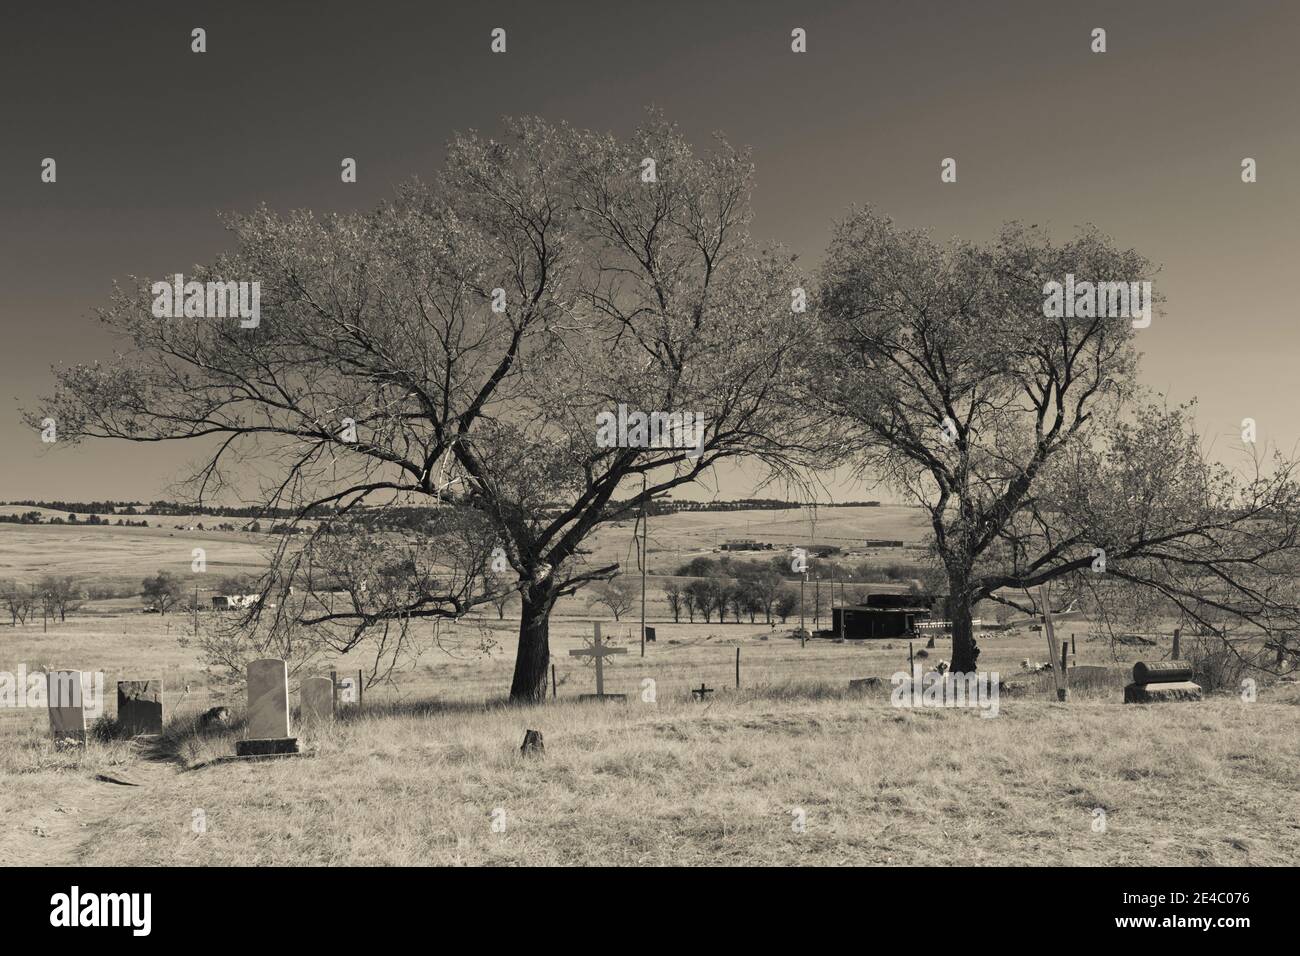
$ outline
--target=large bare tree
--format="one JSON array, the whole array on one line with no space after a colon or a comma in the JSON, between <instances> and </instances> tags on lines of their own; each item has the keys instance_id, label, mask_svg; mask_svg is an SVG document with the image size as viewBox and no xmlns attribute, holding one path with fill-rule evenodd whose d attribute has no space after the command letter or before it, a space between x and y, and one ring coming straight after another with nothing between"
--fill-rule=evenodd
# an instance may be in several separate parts
<instances>
[{"instance_id":1,"label":"large bare tree","mask_svg":"<svg viewBox=\"0 0 1300 956\"><path fill-rule=\"evenodd\" d=\"M632 515L646 501L697 478L721 460L746 455L780 469L800 427L779 398L789 390L786 359L803 327L791 307L798 281L790 256L758 248L749 236L753 168L746 153L719 140L713 152L699 153L670 125L654 114L628 139L525 119L509 122L502 141L469 132L452 140L444 169L427 184L411 183L393 201L366 215L277 214L265 208L231 220L238 247L186 279L261 282L261 319L251 329L234 320L155 318L148 280L120 289L102 317L127 343L111 362L60 369L57 390L29 420L57 419L60 438L206 442L207 458L193 479L199 498L256 475L267 507L291 507L300 522L417 500L481 514L491 529L486 567L498 577L474 589L465 563L455 575L413 570L421 586L388 587L385 597L304 610L314 624L348 623L356 636L395 618L457 617L506 586L519 589L523 606L512 699L545 700L550 612L557 598L617 573L618 565L592 566L582 545L602 523ZM597 416L624 406L635 411L700 415L705 423L696 447L597 442ZM280 558L303 566L302 551L285 545Z\"/></svg>"},{"instance_id":2,"label":"large bare tree","mask_svg":"<svg viewBox=\"0 0 1300 956\"><path fill-rule=\"evenodd\" d=\"M962 241L945 247L868 209L855 211L838 226L823 266L807 359L806 400L828 418L827 444L872 477L882 477L929 511L935 551L946 572L954 634L952 668L974 671L979 651L971 626L971 607L985 597L1033 610L1032 589L1055 580L1078 589L1081 575L1106 574L1155 590L1189 618L1221 632L1225 617L1247 624L1252 636L1287 633L1298 623L1295 594L1300 498L1291 461L1248 459L1241 474L1207 457L1187 408L1169 408L1136 386L1135 321L1126 317L1053 317L1044 300L1052 282L1150 282L1149 261L1090 228L1058 245L1037 229L1010 224L986 247Z\"/></svg>"}]
</instances>

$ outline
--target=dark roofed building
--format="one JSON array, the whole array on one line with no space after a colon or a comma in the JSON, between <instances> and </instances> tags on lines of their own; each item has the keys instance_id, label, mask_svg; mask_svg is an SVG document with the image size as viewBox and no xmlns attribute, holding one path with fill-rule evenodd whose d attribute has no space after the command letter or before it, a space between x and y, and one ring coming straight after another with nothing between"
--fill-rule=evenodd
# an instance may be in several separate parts
<instances>
[{"instance_id":1,"label":"dark roofed building","mask_svg":"<svg viewBox=\"0 0 1300 956\"><path fill-rule=\"evenodd\" d=\"M868 595L865 606L870 608L891 609L923 607L927 609L933 606L937 599L936 595L909 593L873 593Z\"/></svg>"},{"instance_id":2,"label":"dark roofed building","mask_svg":"<svg viewBox=\"0 0 1300 956\"><path fill-rule=\"evenodd\" d=\"M920 598L913 595L872 595L868 598L904 598L910 602L894 606L882 607L867 605L857 605L832 608L832 631L835 636L842 636L847 639L863 639L900 637L913 633L916 624L930 617L930 608L919 604Z\"/></svg>"}]
</instances>

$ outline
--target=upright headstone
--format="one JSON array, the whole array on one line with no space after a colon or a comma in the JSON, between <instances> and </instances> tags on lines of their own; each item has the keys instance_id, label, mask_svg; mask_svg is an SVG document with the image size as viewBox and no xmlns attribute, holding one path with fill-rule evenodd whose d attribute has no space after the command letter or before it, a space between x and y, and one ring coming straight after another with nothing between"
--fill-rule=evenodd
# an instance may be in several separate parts
<instances>
[{"instance_id":1,"label":"upright headstone","mask_svg":"<svg viewBox=\"0 0 1300 956\"><path fill-rule=\"evenodd\" d=\"M361 670L357 670L354 676L339 677L337 671L331 671L331 677L335 690L336 710L339 704L354 704L360 707L362 703L363 685Z\"/></svg>"},{"instance_id":2,"label":"upright headstone","mask_svg":"<svg viewBox=\"0 0 1300 956\"><path fill-rule=\"evenodd\" d=\"M248 707L247 712L247 740L237 741L236 750L239 756L257 756L298 752L297 740L290 737L287 668L285 661L277 659L264 659L249 663L247 670Z\"/></svg>"},{"instance_id":3,"label":"upright headstone","mask_svg":"<svg viewBox=\"0 0 1300 956\"><path fill-rule=\"evenodd\" d=\"M86 738L85 704L85 679L80 671L60 670L47 673L47 702L52 736L56 739L72 738L82 740Z\"/></svg>"},{"instance_id":4,"label":"upright headstone","mask_svg":"<svg viewBox=\"0 0 1300 956\"><path fill-rule=\"evenodd\" d=\"M645 640L650 643L656 642L656 629L652 626L647 626L645 629Z\"/></svg>"},{"instance_id":5,"label":"upright headstone","mask_svg":"<svg viewBox=\"0 0 1300 956\"><path fill-rule=\"evenodd\" d=\"M117 721L125 732L131 736L146 735L158 735L162 733L164 716L163 685L161 680L126 680L117 682Z\"/></svg>"},{"instance_id":6,"label":"upright headstone","mask_svg":"<svg viewBox=\"0 0 1300 956\"><path fill-rule=\"evenodd\" d=\"M300 684L300 717L304 725L311 722L327 723L332 721L335 715L334 698L334 683L330 678L322 677L305 678Z\"/></svg>"}]
</instances>

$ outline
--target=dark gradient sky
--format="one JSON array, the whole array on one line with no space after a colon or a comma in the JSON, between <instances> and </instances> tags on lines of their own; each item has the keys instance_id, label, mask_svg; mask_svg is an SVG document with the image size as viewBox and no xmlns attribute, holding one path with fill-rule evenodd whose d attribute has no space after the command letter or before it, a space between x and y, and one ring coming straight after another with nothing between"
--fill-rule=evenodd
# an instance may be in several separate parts
<instances>
[{"instance_id":1,"label":"dark gradient sky","mask_svg":"<svg viewBox=\"0 0 1300 956\"><path fill-rule=\"evenodd\" d=\"M1261 438L1289 449L1300 439L1294 366L1300 347L1294 280L1300 263L1300 2L907 2L525 3L54 3L6 9L0 28L0 397L0 498L150 498L162 492L194 450L106 443L75 449L45 446L18 422L18 410L48 388L50 364L110 357L112 344L90 317L117 277L184 272L225 246L217 213L265 202L279 209L362 210L390 194L395 182L435 169L451 131L472 127L492 132L502 114L533 113L581 126L627 132L653 103L702 146L713 129L753 148L758 171L755 231L817 262L834 221L850 203L872 203L906 225L932 228L938 237L990 238L1007 218L1043 224L1062 239L1090 221L1164 266L1156 281L1167 311L1140 335L1144 381L1178 401L1200 396L1200 425L1224 452L1237 443L1241 418L1256 417ZM1244 155L1258 159L1259 183L1242 185L1238 167ZM342 157L358 158L359 183L339 182ZM48 155L58 161L58 183L40 183L40 161ZM788 51L793 26L808 29L808 54ZM508 53L489 53L490 29L508 29ZM939 161L957 158L958 183L940 184ZM744 475L723 478L725 497L750 492ZM208 53L190 53L192 27L208 29ZM1109 52L1090 53L1090 30L1107 28Z\"/></svg>"}]
</instances>

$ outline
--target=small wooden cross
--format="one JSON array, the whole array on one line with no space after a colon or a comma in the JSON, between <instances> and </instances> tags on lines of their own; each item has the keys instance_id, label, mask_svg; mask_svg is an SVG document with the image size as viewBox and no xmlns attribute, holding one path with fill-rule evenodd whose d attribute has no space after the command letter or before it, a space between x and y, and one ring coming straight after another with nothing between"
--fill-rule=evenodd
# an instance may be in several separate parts
<instances>
[{"instance_id":1,"label":"small wooden cross","mask_svg":"<svg viewBox=\"0 0 1300 956\"><path fill-rule=\"evenodd\" d=\"M570 656L594 658L596 670L596 690L597 696L604 696L603 675L603 657L612 654L627 654L627 648L612 647L601 644L601 626L599 622L594 622L594 644L583 649L569 651Z\"/></svg>"},{"instance_id":2,"label":"small wooden cross","mask_svg":"<svg viewBox=\"0 0 1300 956\"><path fill-rule=\"evenodd\" d=\"M714 689L705 687L705 685L703 681L699 689L691 689L692 694L694 694L698 700L706 700L705 695L714 692Z\"/></svg>"}]
</instances>

